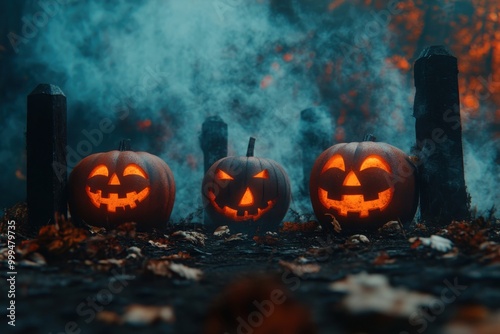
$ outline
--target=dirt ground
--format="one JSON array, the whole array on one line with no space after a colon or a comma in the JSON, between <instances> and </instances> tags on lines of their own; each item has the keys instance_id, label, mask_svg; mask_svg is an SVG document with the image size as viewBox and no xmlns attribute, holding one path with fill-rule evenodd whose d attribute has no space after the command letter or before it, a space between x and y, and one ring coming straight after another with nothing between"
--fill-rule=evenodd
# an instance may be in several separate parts
<instances>
[{"instance_id":1,"label":"dirt ground","mask_svg":"<svg viewBox=\"0 0 500 334\"><path fill-rule=\"evenodd\" d=\"M174 225L163 231L137 232L131 223L113 231L87 227L79 228L63 220L34 234L17 234L16 270L16 327L8 326L6 303L7 298L6 221L5 217L1 227L0 252L2 283L0 316L2 333L135 333L139 332L159 333L433 333L495 333L500 332L500 231L498 221L479 219L468 222L454 222L444 229L422 224L414 224L402 232L398 224L390 224L378 232L362 236L326 235L313 223L288 223L277 234L258 237L232 234L222 230L217 236L206 232L199 223Z\"/></svg>"}]
</instances>

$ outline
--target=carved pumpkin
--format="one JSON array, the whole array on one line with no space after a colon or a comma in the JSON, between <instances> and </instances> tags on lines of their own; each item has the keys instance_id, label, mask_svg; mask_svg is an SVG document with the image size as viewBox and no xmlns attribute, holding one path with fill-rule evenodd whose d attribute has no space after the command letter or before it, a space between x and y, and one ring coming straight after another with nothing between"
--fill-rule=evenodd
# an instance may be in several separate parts
<instances>
[{"instance_id":1,"label":"carved pumpkin","mask_svg":"<svg viewBox=\"0 0 500 334\"><path fill-rule=\"evenodd\" d=\"M169 220L175 197L175 182L171 171L167 164L157 156L144 152L122 151L115 150L110 152L93 154L81 160L72 171L69 178L69 207L72 215L93 226L112 227L124 222L135 221L139 229L148 229L152 227L160 227Z\"/></svg>"},{"instance_id":2,"label":"carved pumpkin","mask_svg":"<svg viewBox=\"0 0 500 334\"><path fill-rule=\"evenodd\" d=\"M291 194L288 176L281 166L273 160L254 157L253 153L255 139L251 137L246 157L228 157L221 159L213 164L206 173L202 183L202 196L205 209L209 219L207 225L212 228L222 225L229 225L232 231L254 231L258 229L273 230L277 228L289 208Z\"/></svg>"},{"instance_id":3,"label":"carved pumpkin","mask_svg":"<svg viewBox=\"0 0 500 334\"><path fill-rule=\"evenodd\" d=\"M310 195L313 208L318 219L324 228L331 230L332 214L338 221L344 231L359 229L370 230L376 229L391 220L400 220L404 223L409 221L414 217L418 201L418 195L416 185L416 169L404 152L388 144L367 141L337 144L324 151L317 159L312 169L310 181Z\"/></svg>"}]
</instances>

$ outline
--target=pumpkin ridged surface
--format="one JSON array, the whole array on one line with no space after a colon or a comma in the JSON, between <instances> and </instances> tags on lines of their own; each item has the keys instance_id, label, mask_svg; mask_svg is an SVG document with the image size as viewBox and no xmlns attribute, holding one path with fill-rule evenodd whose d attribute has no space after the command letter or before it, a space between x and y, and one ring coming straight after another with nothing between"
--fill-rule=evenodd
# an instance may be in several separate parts
<instances>
[{"instance_id":1,"label":"pumpkin ridged surface","mask_svg":"<svg viewBox=\"0 0 500 334\"><path fill-rule=\"evenodd\" d=\"M209 219L207 223L208 227L213 229L221 225L229 225L233 231L246 231L251 232L258 229L269 230L276 230L289 208L291 195L289 179L283 168L276 162L269 159L254 157L227 157L215 162L207 172L202 183L202 196L204 207ZM252 204L241 205L243 196L248 190L251 194ZM231 176L232 180L219 179L217 174L219 170ZM265 174L268 178L254 178L261 172ZM223 212L225 207L235 212L227 213ZM259 210L264 210L263 214L259 215ZM271 201L273 205L268 205Z\"/></svg>"},{"instance_id":2,"label":"pumpkin ridged surface","mask_svg":"<svg viewBox=\"0 0 500 334\"><path fill-rule=\"evenodd\" d=\"M71 215L91 225L107 227L114 227L124 222L133 221L137 222L139 229L148 229L163 226L168 220L172 211L175 198L175 184L172 172L166 163L158 157L146 152L120 151L111 151L109 152L93 154L81 160L73 170L70 175L68 186L69 190L69 204ZM100 204L98 208L87 195L86 187L90 187L93 194L98 190L102 191L102 197L110 197L119 191L118 197L125 198L127 192L138 193L146 187L150 188L145 198L132 202L123 199L121 204L114 208L115 212L110 212L110 204ZM123 175L125 168L135 165L145 172L147 179L137 175ZM106 166L108 176L100 175L89 178L89 176L97 166ZM111 177L115 173L120 185L111 185Z\"/></svg>"},{"instance_id":3,"label":"pumpkin ridged surface","mask_svg":"<svg viewBox=\"0 0 500 334\"><path fill-rule=\"evenodd\" d=\"M330 214L335 217L345 231L360 230L373 230L392 220L400 220L404 223L411 221L415 214L418 202L418 192L416 180L416 169L404 152L397 148L386 143L368 142L339 143L324 151L317 159L311 171L310 184L310 193L311 203L317 218L324 228L332 230Z\"/></svg>"}]
</instances>

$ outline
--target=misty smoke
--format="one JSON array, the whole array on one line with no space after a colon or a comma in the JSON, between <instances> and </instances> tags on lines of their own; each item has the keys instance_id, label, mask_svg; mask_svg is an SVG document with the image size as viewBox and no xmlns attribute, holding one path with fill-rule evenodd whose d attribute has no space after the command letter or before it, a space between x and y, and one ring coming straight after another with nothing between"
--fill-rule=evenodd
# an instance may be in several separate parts
<instances>
[{"instance_id":1,"label":"misty smoke","mask_svg":"<svg viewBox=\"0 0 500 334\"><path fill-rule=\"evenodd\" d=\"M413 82L385 60L392 55L389 46L393 38L384 19L377 18L377 13L352 7L345 15L337 16L332 12L307 9L295 4L293 20L273 12L267 1L236 1L214 0L168 1L154 0L141 2L125 0L106 1L91 0L83 2L70 1L57 12L18 56L19 73L27 73L35 86L41 82L53 83L61 87L68 99L68 145L74 153L69 162L70 168L88 153L79 144L90 139L85 135L98 128L102 119L110 119L115 130L104 135L101 143L92 146L93 153L117 148L121 138L132 138L132 149L157 154L168 163L175 176L177 192L172 219L177 221L201 205L200 187L203 176L203 157L198 140L201 125L207 116L220 115L229 126L229 155L244 155L249 136L257 137L255 155L278 161L287 172L292 183L293 202L291 208L306 213L310 210L309 199L299 196L302 177L302 159L299 143L300 111L316 105L327 109L330 116L322 119L322 127L334 130L342 117L346 141L360 141L364 133L374 133L378 140L390 143L409 153L415 139L412 106L414 93ZM465 141L467 185L473 201L481 210L498 200L498 168L487 154L481 154ZM328 66L340 67L340 75L318 85ZM15 137L16 132L25 125L13 117L4 137ZM342 115L339 111L346 98L354 101L352 115ZM496 182L486 183L479 175L496 172ZM370 95L368 106L355 105L356 97ZM6 164L9 157L2 156L1 164Z\"/></svg>"}]
</instances>

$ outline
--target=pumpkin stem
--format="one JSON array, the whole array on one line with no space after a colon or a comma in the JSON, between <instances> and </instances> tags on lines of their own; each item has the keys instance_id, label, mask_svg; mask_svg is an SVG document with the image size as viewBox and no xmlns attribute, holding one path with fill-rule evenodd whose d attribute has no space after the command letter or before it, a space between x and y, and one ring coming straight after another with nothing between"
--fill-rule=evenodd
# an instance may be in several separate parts
<instances>
[{"instance_id":1,"label":"pumpkin stem","mask_svg":"<svg viewBox=\"0 0 500 334\"><path fill-rule=\"evenodd\" d=\"M254 155L254 150L255 140L257 140L253 137L250 137L248 147L246 156L249 157L253 157Z\"/></svg>"},{"instance_id":2,"label":"pumpkin stem","mask_svg":"<svg viewBox=\"0 0 500 334\"><path fill-rule=\"evenodd\" d=\"M131 140L129 139L122 139L120 142L119 147L119 151L130 151L131 149Z\"/></svg>"},{"instance_id":3,"label":"pumpkin stem","mask_svg":"<svg viewBox=\"0 0 500 334\"><path fill-rule=\"evenodd\" d=\"M365 135L363 139L363 141L370 141L375 142L376 140L376 138L373 134L369 133Z\"/></svg>"}]
</instances>

